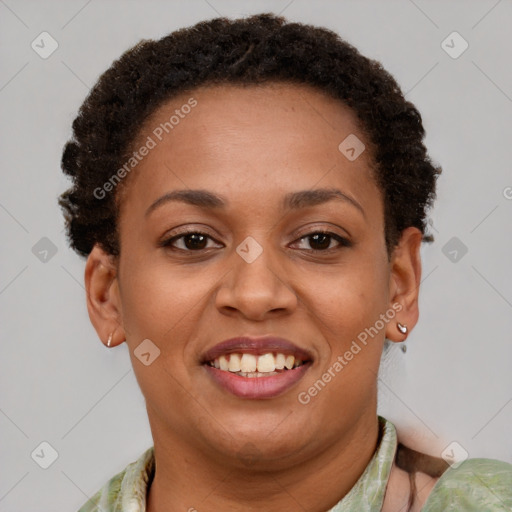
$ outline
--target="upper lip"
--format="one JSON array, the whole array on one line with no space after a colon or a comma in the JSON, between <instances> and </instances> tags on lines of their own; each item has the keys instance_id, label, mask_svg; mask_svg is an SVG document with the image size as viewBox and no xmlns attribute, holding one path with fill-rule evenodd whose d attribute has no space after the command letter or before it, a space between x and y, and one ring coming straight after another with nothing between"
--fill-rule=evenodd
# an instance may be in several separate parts
<instances>
[{"instance_id":1,"label":"upper lip","mask_svg":"<svg viewBox=\"0 0 512 512\"><path fill-rule=\"evenodd\" d=\"M274 336L258 337L242 336L225 340L216 345L203 354L202 363L206 363L215 359L223 355L234 353L248 353L256 355L262 355L268 353L282 353L286 355L294 355L296 359L300 359L303 361L308 361L312 360L312 355L307 349L301 348L290 341L284 338Z\"/></svg>"}]
</instances>

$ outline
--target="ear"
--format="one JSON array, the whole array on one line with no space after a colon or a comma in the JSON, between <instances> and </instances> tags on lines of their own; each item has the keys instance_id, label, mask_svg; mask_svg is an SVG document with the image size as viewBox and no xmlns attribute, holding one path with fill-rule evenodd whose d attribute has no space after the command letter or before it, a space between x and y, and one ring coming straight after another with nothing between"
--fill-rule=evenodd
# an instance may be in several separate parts
<instances>
[{"instance_id":1,"label":"ear","mask_svg":"<svg viewBox=\"0 0 512 512\"><path fill-rule=\"evenodd\" d=\"M419 316L418 302L419 288L421 277L421 265L420 248L423 236L420 230L414 227L408 227L403 231L399 242L392 253L390 265L391 267L389 304L396 312L395 321L388 323L386 329L386 338L392 341L399 342L405 341L408 335L416 324ZM402 333L397 327L397 322L407 327L407 333Z\"/></svg>"},{"instance_id":2,"label":"ear","mask_svg":"<svg viewBox=\"0 0 512 512\"><path fill-rule=\"evenodd\" d=\"M107 345L109 337L112 333L110 347L116 346L124 341L126 337L122 324L122 314L117 272L117 266L115 258L104 251L99 245L95 244L86 262L84 279L87 296L87 306L90 320L103 343Z\"/></svg>"}]
</instances>

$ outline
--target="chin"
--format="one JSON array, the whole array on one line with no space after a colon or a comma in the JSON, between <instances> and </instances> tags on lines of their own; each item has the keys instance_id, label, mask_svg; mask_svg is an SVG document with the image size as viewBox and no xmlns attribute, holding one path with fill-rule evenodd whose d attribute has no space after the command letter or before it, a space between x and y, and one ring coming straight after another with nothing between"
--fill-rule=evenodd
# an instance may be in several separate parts
<instances>
[{"instance_id":1,"label":"chin","mask_svg":"<svg viewBox=\"0 0 512 512\"><path fill-rule=\"evenodd\" d=\"M278 463L303 454L304 450L311 449L314 444L315 434L310 431L311 422L307 420L303 423L297 421L289 410L284 414L261 414L253 415L241 413L229 421L229 416L225 415L215 424L216 438L211 440L212 429L205 433L208 438L207 443L221 450L224 455L228 454L241 461L249 461L253 464L260 460L262 468L268 469L269 462Z\"/></svg>"}]
</instances>

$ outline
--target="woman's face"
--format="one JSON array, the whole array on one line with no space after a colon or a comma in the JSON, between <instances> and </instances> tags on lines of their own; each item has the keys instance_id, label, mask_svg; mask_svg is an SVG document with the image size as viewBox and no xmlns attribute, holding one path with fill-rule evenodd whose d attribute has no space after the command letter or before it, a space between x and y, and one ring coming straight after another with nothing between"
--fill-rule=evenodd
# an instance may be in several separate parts
<instances>
[{"instance_id":1,"label":"woman's face","mask_svg":"<svg viewBox=\"0 0 512 512\"><path fill-rule=\"evenodd\" d=\"M357 430L375 422L377 373L385 335L396 340L405 338L396 329L397 320L412 326L416 320L416 296L412 289L419 276L419 263L414 261L420 238L418 229L412 245L388 260L385 243L383 197L370 172L370 149L352 111L339 102L305 86L276 84L257 87L220 86L201 88L166 103L145 124L133 148L150 147L130 175L123 196L119 222L120 260L109 298L119 326L116 337L127 342L135 374L144 395L155 444L174 438L208 458L255 463L258 458L284 465L306 459L341 440L349 440ZM241 337L285 338L293 345L267 344L218 344L231 338ZM232 371L243 354L243 366L249 372L255 362L262 371L257 377L241 376L225 368L233 357ZM306 363L294 369L273 370L291 355ZM180 197L161 199L176 191L187 193ZM337 191L330 195L314 191Z\"/></svg>"}]
</instances>

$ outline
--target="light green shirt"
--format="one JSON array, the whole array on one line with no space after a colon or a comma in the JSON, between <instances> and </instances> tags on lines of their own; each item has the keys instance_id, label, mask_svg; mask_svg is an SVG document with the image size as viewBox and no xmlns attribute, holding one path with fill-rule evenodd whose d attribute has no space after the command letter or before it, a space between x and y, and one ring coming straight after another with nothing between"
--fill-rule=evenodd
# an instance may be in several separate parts
<instances>
[{"instance_id":1,"label":"light green shirt","mask_svg":"<svg viewBox=\"0 0 512 512\"><path fill-rule=\"evenodd\" d=\"M457 467L451 467L444 472L436 483L423 507L421 512L512 512L512 464L490 459L468 459ZM356 483L345 497L327 512L381 512L389 476L398 446L396 430L392 423L379 416L379 425L382 435L377 449L365 470ZM129 465L105 484L78 512L145 512L147 491L154 476L155 464L153 446L142 454L139 459Z\"/></svg>"}]
</instances>

